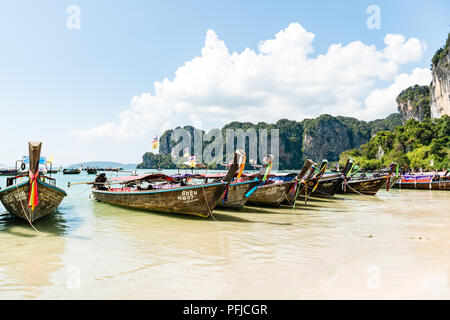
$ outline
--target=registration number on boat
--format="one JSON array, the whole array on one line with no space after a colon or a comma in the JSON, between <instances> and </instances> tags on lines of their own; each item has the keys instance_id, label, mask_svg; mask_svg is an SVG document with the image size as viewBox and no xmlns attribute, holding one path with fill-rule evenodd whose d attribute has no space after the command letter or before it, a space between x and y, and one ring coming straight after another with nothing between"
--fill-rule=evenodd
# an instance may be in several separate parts
<instances>
[{"instance_id":1,"label":"registration number on boat","mask_svg":"<svg viewBox=\"0 0 450 320\"><path fill-rule=\"evenodd\" d=\"M185 190L187 191L182 191L181 195L178 196L178 200L183 201L189 201L194 200L198 192L195 190Z\"/></svg>"},{"instance_id":2,"label":"registration number on boat","mask_svg":"<svg viewBox=\"0 0 450 320\"><path fill-rule=\"evenodd\" d=\"M27 200L27 196L25 192L23 191L20 192L5 196L3 200L4 200L5 203L10 203L18 201L25 201Z\"/></svg>"}]
</instances>

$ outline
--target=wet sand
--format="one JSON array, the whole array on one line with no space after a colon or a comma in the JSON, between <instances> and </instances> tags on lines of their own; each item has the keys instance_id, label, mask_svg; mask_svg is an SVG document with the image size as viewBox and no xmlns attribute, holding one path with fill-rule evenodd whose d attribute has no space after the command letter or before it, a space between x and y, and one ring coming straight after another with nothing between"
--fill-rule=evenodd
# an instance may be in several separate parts
<instances>
[{"instance_id":1,"label":"wet sand","mask_svg":"<svg viewBox=\"0 0 450 320\"><path fill-rule=\"evenodd\" d=\"M214 210L214 220L123 209L88 200L89 190L83 186L70 189L57 214L36 222L37 233L24 221L9 217L0 205L0 299L24 298L111 299L312 299L369 298L382 299L413 298L450 299L450 191L383 190L375 197L352 195L339 195L334 199L317 199L300 206L294 211L290 208L270 209L246 207L241 212ZM64 187L68 179L88 180L87 176L68 177L58 175L59 185Z\"/></svg>"}]
</instances>

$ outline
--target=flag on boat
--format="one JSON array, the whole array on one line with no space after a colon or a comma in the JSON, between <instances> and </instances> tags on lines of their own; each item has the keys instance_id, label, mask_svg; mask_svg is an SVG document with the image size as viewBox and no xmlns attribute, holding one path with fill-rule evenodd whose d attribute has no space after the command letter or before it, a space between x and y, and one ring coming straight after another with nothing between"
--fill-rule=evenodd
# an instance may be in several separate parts
<instances>
[{"instance_id":1,"label":"flag on boat","mask_svg":"<svg viewBox=\"0 0 450 320\"><path fill-rule=\"evenodd\" d=\"M152 141L152 149L156 149L158 148L159 142L158 135L155 135L155 136Z\"/></svg>"},{"instance_id":2,"label":"flag on boat","mask_svg":"<svg viewBox=\"0 0 450 320\"><path fill-rule=\"evenodd\" d=\"M183 162L183 164L191 167L195 167L196 166L196 162L195 155L192 155L187 157L187 161Z\"/></svg>"}]
</instances>

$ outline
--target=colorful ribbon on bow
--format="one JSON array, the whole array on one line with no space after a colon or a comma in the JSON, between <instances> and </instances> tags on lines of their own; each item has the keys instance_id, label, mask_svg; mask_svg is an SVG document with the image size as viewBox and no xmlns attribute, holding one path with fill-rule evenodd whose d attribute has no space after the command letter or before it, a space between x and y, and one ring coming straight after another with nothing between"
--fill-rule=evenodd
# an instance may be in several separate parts
<instances>
[{"instance_id":1,"label":"colorful ribbon on bow","mask_svg":"<svg viewBox=\"0 0 450 320\"><path fill-rule=\"evenodd\" d=\"M236 180L239 180L241 176L245 166L246 159L246 155L244 154L243 156L243 160L240 166L240 167Z\"/></svg>"},{"instance_id":2,"label":"colorful ribbon on bow","mask_svg":"<svg viewBox=\"0 0 450 320\"><path fill-rule=\"evenodd\" d=\"M246 198L250 197L253 192L260 186L264 183L261 182L259 183L246 193L245 196ZM255 181L258 181L258 178L255 178Z\"/></svg>"},{"instance_id":3,"label":"colorful ribbon on bow","mask_svg":"<svg viewBox=\"0 0 450 320\"><path fill-rule=\"evenodd\" d=\"M266 170L265 174L262 180L263 182L263 184L266 180L269 174L272 167L272 162L269 162L269 163Z\"/></svg>"},{"instance_id":4,"label":"colorful ribbon on bow","mask_svg":"<svg viewBox=\"0 0 450 320\"><path fill-rule=\"evenodd\" d=\"M386 191L389 191L390 187L390 181L392 174L394 164L396 167L396 178L400 177L399 176L398 171L398 163L394 162L393 161L390 165L390 169L387 176L387 184Z\"/></svg>"},{"instance_id":5,"label":"colorful ribbon on bow","mask_svg":"<svg viewBox=\"0 0 450 320\"><path fill-rule=\"evenodd\" d=\"M315 176L316 179L316 183L311 192L312 194L315 191L319 184L319 181L321 177L325 174L327 165L326 166L326 162Z\"/></svg>"},{"instance_id":6,"label":"colorful ribbon on bow","mask_svg":"<svg viewBox=\"0 0 450 320\"><path fill-rule=\"evenodd\" d=\"M300 187L302 183L303 185L304 183L305 193L305 203L306 205L307 197L307 185L305 181L303 180L299 180L296 176L295 180L295 184L293 188L291 189L294 197L293 200L294 201L292 209L295 210L297 198L298 198L298 195L301 189Z\"/></svg>"},{"instance_id":7,"label":"colorful ribbon on bow","mask_svg":"<svg viewBox=\"0 0 450 320\"><path fill-rule=\"evenodd\" d=\"M39 204L38 195L37 178L38 180L39 174L39 170L38 170L33 174L30 170L29 174L30 184L29 199L28 206L32 209L30 210L34 211L35 207Z\"/></svg>"},{"instance_id":8,"label":"colorful ribbon on bow","mask_svg":"<svg viewBox=\"0 0 450 320\"><path fill-rule=\"evenodd\" d=\"M227 184L226 189L222 197L222 204L223 204L227 201L229 190L229 184Z\"/></svg>"}]
</instances>

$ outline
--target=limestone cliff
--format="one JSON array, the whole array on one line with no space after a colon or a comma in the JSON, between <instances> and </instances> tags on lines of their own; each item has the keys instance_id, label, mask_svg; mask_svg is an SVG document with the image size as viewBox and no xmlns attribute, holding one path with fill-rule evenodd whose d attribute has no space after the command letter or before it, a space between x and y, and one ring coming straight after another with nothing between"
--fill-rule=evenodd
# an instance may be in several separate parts
<instances>
[{"instance_id":1,"label":"limestone cliff","mask_svg":"<svg viewBox=\"0 0 450 320\"><path fill-rule=\"evenodd\" d=\"M303 122L305 127L303 141L304 156L307 158L318 159L327 159L333 161L339 158L340 153L346 150L355 148L366 142L370 139L370 128L362 126L358 127L359 123L355 122L353 126L345 123L342 119L346 119L343 117L333 117L329 115L322 115L318 118L313 120L306 120Z\"/></svg>"},{"instance_id":2,"label":"limestone cliff","mask_svg":"<svg viewBox=\"0 0 450 320\"><path fill-rule=\"evenodd\" d=\"M432 75L433 77L431 87L431 107L431 116L433 119L440 118L444 114L450 115L450 52L449 48L450 44L450 33L449 34L445 46L437 51L432 60Z\"/></svg>"},{"instance_id":3,"label":"limestone cliff","mask_svg":"<svg viewBox=\"0 0 450 320\"><path fill-rule=\"evenodd\" d=\"M408 88L402 91L399 95L396 100L398 105L398 111L401 115L404 124L407 120L412 119L421 122L427 118L430 118L430 88L427 86L422 86L416 85Z\"/></svg>"},{"instance_id":4,"label":"limestone cliff","mask_svg":"<svg viewBox=\"0 0 450 320\"><path fill-rule=\"evenodd\" d=\"M271 129L279 129L279 158L280 162L279 169L296 169L300 168L304 159L310 158L317 162L325 159L336 161L344 150L356 148L365 143L377 132L381 130L392 130L397 126L401 125L401 115L393 114L385 119L380 119L373 121L367 122L348 117L336 117L329 115L322 115L314 119L306 119L300 122L286 119L282 119L273 124L263 123L253 124L249 122L233 122L225 125L221 130L225 137L225 129L241 129L246 130L252 127L257 132L261 129L267 129L269 134ZM171 162L171 150L176 143L169 141L174 130L168 130L160 137L160 154L146 153L143 157L143 163L139 164L139 168L173 168L177 167ZM193 135L195 128L188 126L184 127ZM210 142L203 141L203 148ZM245 150L248 152L248 142ZM271 142L270 135L267 142ZM268 150L272 149L268 145Z\"/></svg>"}]
</instances>

